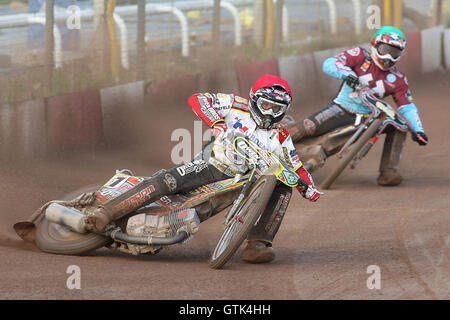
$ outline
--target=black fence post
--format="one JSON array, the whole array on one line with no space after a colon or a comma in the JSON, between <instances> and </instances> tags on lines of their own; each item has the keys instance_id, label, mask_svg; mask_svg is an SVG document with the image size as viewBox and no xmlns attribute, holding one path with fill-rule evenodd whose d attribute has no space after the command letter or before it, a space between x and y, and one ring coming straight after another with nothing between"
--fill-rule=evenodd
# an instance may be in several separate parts
<instances>
[{"instance_id":1,"label":"black fence post","mask_svg":"<svg viewBox=\"0 0 450 320\"><path fill-rule=\"evenodd\" d=\"M284 4L284 0L277 0L276 5L275 27L275 34L274 45L276 54L279 54L281 46L282 38L282 33L283 17L282 12Z\"/></svg>"},{"instance_id":2,"label":"black fence post","mask_svg":"<svg viewBox=\"0 0 450 320\"><path fill-rule=\"evenodd\" d=\"M45 66L46 78L45 76L47 94L51 94L52 90L53 75L54 61L54 0L47 0L45 6L46 4L46 9L45 14L46 12L45 25Z\"/></svg>"},{"instance_id":3,"label":"black fence post","mask_svg":"<svg viewBox=\"0 0 450 320\"><path fill-rule=\"evenodd\" d=\"M145 41L146 29L146 0L138 0L138 19L137 42L137 49L136 74L138 80L145 80L146 76L146 45Z\"/></svg>"},{"instance_id":4,"label":"black fence post","mask_svg":"<svg viewBox=\"0 0 450 320\"><path fill-rule=\"evenodd\" d=\"M220 0L214 0L213 12L212 31L212 45L214 46L218 46L220 42Z\"/></svg>"}]
</instances>

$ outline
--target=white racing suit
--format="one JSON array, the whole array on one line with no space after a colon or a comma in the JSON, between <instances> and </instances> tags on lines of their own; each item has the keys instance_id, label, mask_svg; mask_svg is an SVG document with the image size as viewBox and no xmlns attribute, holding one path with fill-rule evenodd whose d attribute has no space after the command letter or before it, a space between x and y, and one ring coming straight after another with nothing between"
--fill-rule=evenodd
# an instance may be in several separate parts
<instances>
[{"instance_id":1,"label":"white racing suit","mask_svg":"<svg viewBox=\"0 0 450 320\"><path fill-rule=\"evenodd\" d=\"M272 152L286 163L304 180L311 186L306 192L317 191L310 175L303 167L289 133L286 129L277 127L269 130L259 128L250 115L247 99L233 94L216 94L206 93L193 95L188 102L193 111L210 127L221 126L226 131L214 141L212 152L208 152L205 161L226 175L233 176L239 173L245 173L248 169L244 163L236 163L233 151L233 146L226 136L234 136L233 130L245 135L249 141L261 148ZM248 240L260 240L271 243L280 225L289 203L292 193L292 188L280 183L276 188L259 222L251 231ZM306 193L302 192L302 196L309 197Z\"/></svg>"}]
</instances>

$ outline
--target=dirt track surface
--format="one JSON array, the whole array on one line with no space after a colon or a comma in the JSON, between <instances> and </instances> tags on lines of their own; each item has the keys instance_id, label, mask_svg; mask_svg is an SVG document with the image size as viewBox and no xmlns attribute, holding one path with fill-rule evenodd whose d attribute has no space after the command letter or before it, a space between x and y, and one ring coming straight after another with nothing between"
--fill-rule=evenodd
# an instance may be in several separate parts
<instances>
[{"instance_id":1,"label":"dirt track surface","mask_svg":"<svg viewBox=\"0 0 450 320\"><path fill-rule=\"evenodd\" d=\"M26 218L45 202L59 197L83 186L104 181L113 175L115 169L130 168L138 175L151 175L162 160L155 155L135 156L129 152L92 152L27 163L5 164L0 168L2 179L0 186L0 299L450 299L450 289L450 135L448 111L448 90L450 86L450 73L426 76L422 81L411 81L412 92L431 142L428 147L420 147L408 138L403 156L401 171L406 179L399 187L380 187L375 183L382 146L381 140L354 171L346 170L331 190L326 191L318 203L311 203L295 194L274 243L277 256L274 262L263 265L247 264L240 261L240 250L223 270L210 270L207 261L221 232L223 218L220 214L203 223L198 234L187 244L174 246L155 255L134 257L102 248L86 256L67 256L46 254L19 239L12 228L13 223ZM81 268L81 290L70 290L66 287L67 267L75 264ZM368 289L366 282L372 273L367 273L368 266L378 266L381 273L381 289ZM330 161L324 168L313 175L318 185L334 163ZM303 111L307 113L322 106L326 101L321 102Z\"/></svg>"}]
</instances>

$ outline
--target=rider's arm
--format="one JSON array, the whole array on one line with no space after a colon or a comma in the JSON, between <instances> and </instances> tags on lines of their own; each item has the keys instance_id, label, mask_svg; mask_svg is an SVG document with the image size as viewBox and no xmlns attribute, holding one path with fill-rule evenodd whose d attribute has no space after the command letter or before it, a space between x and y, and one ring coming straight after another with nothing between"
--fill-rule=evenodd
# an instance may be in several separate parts
<instances>
[{"instance_id":1,"label":"rider's arm","mask_svg":"<svg viewBox=\"0 0 450 320\"><path fill-rule=\"evenodd\" d=\"M422 146L427 145L429 140L425 133L419 114L418 110L416 106L413 101L410 91L408 87L408 82L406 76L405 76L399 72L396 74L400 75L396 83L396 89L393 95L394 100L397 104L399 113L409 122L412 128L415 132L411 136L413 140Z\"/></svg>"},{"instance_id":2,"label":"rider's arm","mask_svg":"<svg viewBox=\"0 0 450 320\"><path fill-rule=\"evenodd\" d=\"M404 105L398 108L399 112L405 119L409 121L414 131L419 132L424 132L423 126L420 118L418 110L415 104L413 103L409 103L411 104Z\"/></svg>"},{"instance_id":3,"label":"rider's arm","mask_svg":"<svg viewBox=\"0 0 450 320\"><path fill-rule=\"evenodd\" d=\"M333 57L329 58L325 60L322 66L323 71L328 75L334 78L342 80L346 78L349 74L357 76L353 70L356 66L361 65L366 57L364 49L357 47L352 49L345 51Z\"/></svg>"},{"instance_id":4,"label":"rider's arm","mask_svg":"<svg viewBox=\"0 0 450 320\"><path fill-rule=\"evenodd\" d=\"M419 132L425 132L419 115L418 109L414 103L409 89L407 83L406 76L399 81L399 82L396 90L393 95L394 100L397 104L399 113L407 120L409 121L414 131Z\"/></svg>"},{"instance_id":5,"label":"rider's arm","mask_svg":"<svg viewBox=\"0 0 450 320\"><path fill-rule=\"evenodd\" d=\"M342 80L346 78L348 75L353 74L351 75L356 75L354 71L350 68L346 66L345 65L341 60L335 57L331 57L324 61L323 65L323 69L324 73L325 73L331 77Z\"/></svg>"},{"instance_id":6,"label":"rider's arm","mask_svg":"<svg viewBox=\"0 0 450 320\"><path fill-rule=\"evenodd\" d=\"M216 107L222 105L226 106L228 104L223 104L224 101L219 101L218 95L214 94L206 93L199 93L193 95L188 99L188 103L196 115L200 117L209 127L213 127L218 124L224 124L224 118L229 109L223 108L219 109ZM229 99L232 104L233 99L233 95L221 95L220 99L225 100Z\"/></svg>"},{"instance_id":7,"label":"rider's arm","mask_svg":"<svg viewBox=\"0 0 450 320\"><path fill-rule=\"evenodd\" d=\"M296 188L302 195L304 197L312 201L317 201L320 196L320 194L314 184L313 180L311 176L304 167L300 159L297 151L293 144L291 137L287 129L283 128L284 129L280 129L279 138L281 145L281 149L278 156L286 162L299 176L301 178L310 186L307 189L299 187Z\"/></svg>"}]
</instances>

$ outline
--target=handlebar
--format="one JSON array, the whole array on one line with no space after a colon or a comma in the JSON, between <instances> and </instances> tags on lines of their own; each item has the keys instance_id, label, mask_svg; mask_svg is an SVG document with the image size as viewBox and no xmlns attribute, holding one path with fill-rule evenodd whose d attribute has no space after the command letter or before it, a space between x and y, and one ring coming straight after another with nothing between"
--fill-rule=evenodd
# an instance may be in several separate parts
<instances>
[{"instance_id":1,"label":"handlebar","mask_svg":"<svg viewBox=\"0 0 450 320\"><path fill-rule=\"evenodd\" d=\"M366 104L369 108L373 109L366 103L370 103L379 110L385 113L386 113L386 111L380 108L372 102L361 99L360 91L366 89L368 90L375 100L380 101L382 100L380 99L375 96L375 93L370 86L359 83L359 84L355 86L354 90L355 94L356 92L365 105ZM407 120L399 113L397 109L390 106L387 102L383 101L382 102L382 104L386 106L401 120L406 123L407 126L410 132L414 134L416 133L414 129L412 128L411 123Z\"/></svg>"}]
</instances>

